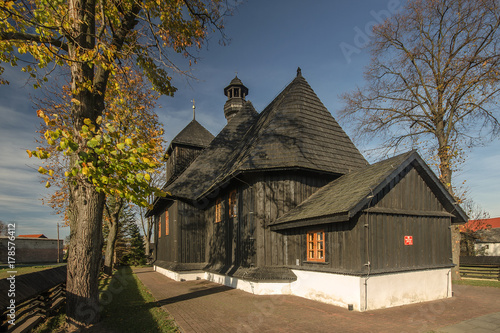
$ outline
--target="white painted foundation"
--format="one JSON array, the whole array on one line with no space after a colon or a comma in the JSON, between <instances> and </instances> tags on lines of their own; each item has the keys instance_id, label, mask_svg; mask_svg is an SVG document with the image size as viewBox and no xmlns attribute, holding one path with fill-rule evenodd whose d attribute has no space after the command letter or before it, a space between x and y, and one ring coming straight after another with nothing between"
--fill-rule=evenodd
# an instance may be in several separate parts
<instances>
[{"instance_id":1,"label":"white painted foundation","mask_svg":"<svg viewBox=\"0 0 500 333\"><path fill-rule=\"evenodd\" d=\"M175 280L176 281L185 281L196 280L205 279L205 272L184 272L186 273L181 272L177 272L169 270L163 268L158 266L154 266L155 271L164 275L171 279Z\"/></svg>"},{"instance_id":2,"label":"white painted foundation","mask_svg":"<svg viewBox=\"0 0 500 333\"><path fill-rule=\"evenodd\" d=\"M238 289L257 295L291 295L291 283L289 282L272 283L260 282L253 282L241 279L218 274L210 273L207 272L205 275L205 279L209 281L225 285L233 288Z\"/></svg>"},{"instance_id":3,"label":"white painted foundation","mask_svg":"<svg viewBox=\"0 0 500 333\"><path fill-rule=\"evenodd\" d=\"M275 283L253 282L223 275L205 272L199 273L181 273L171 271L155 266L156 271L176 281L203 279L258 295L294 295L346 308L351 304L356 311L373 310L452 297L451 270L448 268L378 275L364 277L299 270L292 270L297 277L297 281Z\"/></svg>"}]
</instances>

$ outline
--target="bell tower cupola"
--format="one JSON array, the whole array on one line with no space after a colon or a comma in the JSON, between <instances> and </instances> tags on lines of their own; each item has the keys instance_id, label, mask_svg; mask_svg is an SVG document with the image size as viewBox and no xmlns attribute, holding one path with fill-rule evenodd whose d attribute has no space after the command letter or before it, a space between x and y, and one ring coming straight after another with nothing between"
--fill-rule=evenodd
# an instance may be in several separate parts
<instances>
[{"instance_id":1,"label":"bell tower cupola","mask_svg":"<svg viewBox=\"0 0 500 333\"><path fill-rule=\"evenodd\" d=\"M232 117L238 112L242 109L245 101L245 98L248 94L248 88L244 86L240 79L236 75L235 77L225 89L224 87L224 93L228 98L224 106L224 114L228 122L229 122Z\"/></svg>"}]
</instances>

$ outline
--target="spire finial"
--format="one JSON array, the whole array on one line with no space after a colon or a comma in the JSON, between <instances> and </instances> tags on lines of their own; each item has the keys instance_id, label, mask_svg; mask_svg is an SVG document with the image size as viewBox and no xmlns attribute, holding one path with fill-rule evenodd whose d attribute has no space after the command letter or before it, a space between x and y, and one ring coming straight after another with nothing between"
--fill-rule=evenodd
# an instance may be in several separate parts
<instances>
[{"instance_id":1,"label":"spire finial","mask_svg":"<svg viewBox=\"0 0 500 333\"><path fill-rule=\"evenodd\" d=\"M193 112L193 120L195 120L195 100L194 99L192 100L193 106L192 105Z\"/></svg>"},{"instance_id":2,"label":"spire finial","mask_svg":"<svg viewBox=\"0 0 500 333\"><path fill-rule=\"evenodd\" d=\"M301 68L299 66L297 69L297 77L302 76L301 72Z\"/></svg>"}]
</instances>

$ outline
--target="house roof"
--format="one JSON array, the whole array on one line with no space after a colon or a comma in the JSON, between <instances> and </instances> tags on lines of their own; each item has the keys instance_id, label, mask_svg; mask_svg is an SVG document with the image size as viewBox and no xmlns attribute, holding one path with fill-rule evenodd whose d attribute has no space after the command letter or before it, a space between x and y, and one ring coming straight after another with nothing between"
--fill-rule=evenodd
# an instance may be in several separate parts
<instances>
[{"instance_id":1,"label":"house roof","mask_svg":"<svg viewBox=\"0 0 500 333\"><path fill-rule=\"evenodd\" d=\"M469 220L469 222L481 222L481 224L487 225L491 226L492 229L499 228L500 228L500 217L495 217L497 218L490 218L478 220Z\"/></svg>"},{"instance_id":2,"label":"house roof","mask_svg":"<svg viewBox=\"0 0 500 333\"><path fill-rule=\"evenodd\" d=\"M43 234L29 234L25 235L19 235L16 237L23 238L48 238Z\"/></svg>"},{"instance_id":3,"label":"house roof","mask_svg":"<svg viewBox=\"0 0 500 333\"><path fill-rule=\"evenodd\" d=\"M476 234L479 238L475 241L478 243L500 243L500 228L494 228L496 229L483 230L477 231Z\"/></svg>"},{"instance_id":4,"label":"house roof","mask_svg":"<svg viewBox=\"0 0 500 333\"><path fill-rule=\"evenodd\" d=\"M442 213L450 216L454 216L455 222L465 222L467 217L461 208L456 204L451 196L418 154L414 151L410 151L344 175L324 186L299 205L275 221L271 226L271 230L277 230L309 225L313 222L314 224L346 221L363 209L367 207L373 197L381 190L403 170L411 165L417 169L427 183L434 191L449 213Z\"/></svg>"},{"instance_id":5,"label":"house roof","mask_svg":"<svg viewBox=\"0 0 500 333\"><path fill-rule=\"evenodd\" d=\"M237 174L248 171L299 168L340 175L367 166L367 162L349 138L322 103L304 78L299 74L259 115L248 101L244 106L217 136L177 180L165 189L174 197L196 200L216 189Z\"/></svg>"},{"instance_id":6,"label":"house roof","mask_svg":"<svg viewBox=\"0 0 500 333\"><path fill-rule=\"evenodd\" d=\"M171 150L172 145L176 144L180 145L184 145L200 147L204 148L208 146L214 137L209 131L198 122L194 119L172 140L168 150Z\"/></svg>"}]
</instances>

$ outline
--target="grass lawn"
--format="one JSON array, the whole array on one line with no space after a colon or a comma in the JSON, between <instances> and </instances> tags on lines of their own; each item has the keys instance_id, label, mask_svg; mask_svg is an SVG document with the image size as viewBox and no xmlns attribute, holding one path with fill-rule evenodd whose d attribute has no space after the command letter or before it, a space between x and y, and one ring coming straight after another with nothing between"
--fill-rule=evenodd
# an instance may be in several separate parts
<instances>
[{"instance_id":1,"label":"grass lawn","mask_svg":"<svg viewBox=\"0 0 500 333\"><path fill-rule=\"evenodd\" d=\"M101 321L96 329L92 331L115 333L122 332L179 332L174 321L168 318L168 314L160 308L153 297L132 271L131 267L122 267L115 272L112 278L108 277L100 279L100 302L103 307L101 314ZM35 332L40 333L45 333L59 331L64 323L65 317L63 312L52 317L45 322L44 326L39 327Z\"/></svg>"},{"instance_id":2,"label":"grass lawn","mask_svg":"<svg viewBox=\"0 0 500 333\"><path fill-rule=\"evenodd\" d=\"M461 280L453 281L454 284L461 285L481 286L492 287L500 288L500 281L490 280L470 279L466 279L462 278Z\"/></svg>"},{"instance_id":3,"label":"grass lawn","mask_svg":"<svg viewBox=\"0 0 500 333\"><path fill-rule=\"evenodd\" d=\"M107 279L102 281L103 286L105 286L101 295L101 301L106 304L102 314L103 326L118 332L178 332L174 320L169 320L166 312L160 308L155 300L148 290L132 271L131 267L122 267L113 275L113 279Z\"/></svg>"},{"instance_id":4,"label":"grass lawn","mask_svg":"<svg viewBox=\"0 0 500 333\"><path fill-rule=\"evenodd\" d=\"M17 271L16 276L48 269L64 265L66 265L66 263L61 263L59 264L49 264L47 265L35 264L32 266L16 267L13 271ZM11 275L7 272L12 270L13 269L5 268L0 268L0 279L8 278Z\"/></svg>"}]
</instances>

